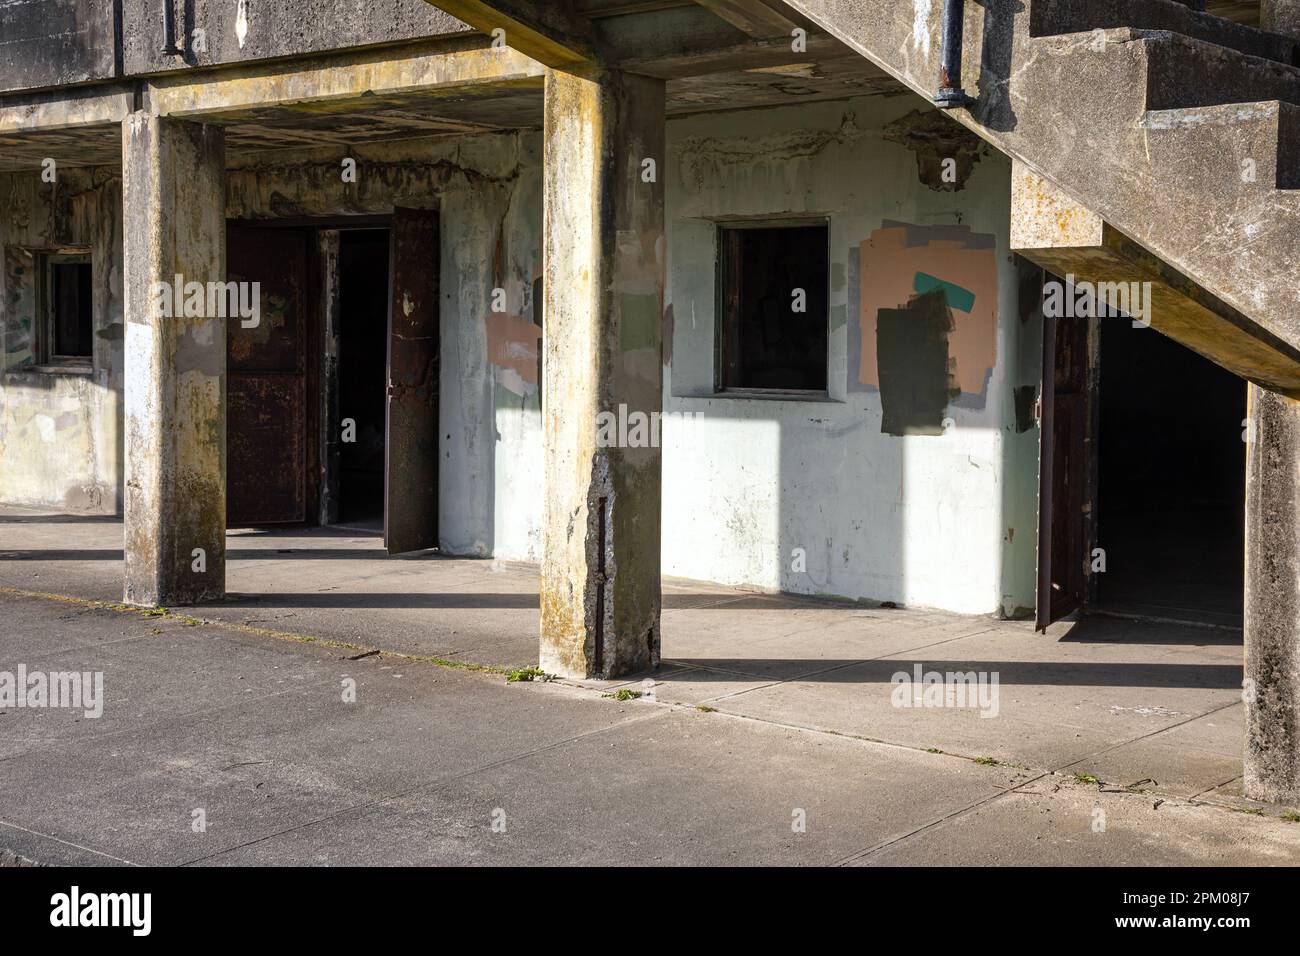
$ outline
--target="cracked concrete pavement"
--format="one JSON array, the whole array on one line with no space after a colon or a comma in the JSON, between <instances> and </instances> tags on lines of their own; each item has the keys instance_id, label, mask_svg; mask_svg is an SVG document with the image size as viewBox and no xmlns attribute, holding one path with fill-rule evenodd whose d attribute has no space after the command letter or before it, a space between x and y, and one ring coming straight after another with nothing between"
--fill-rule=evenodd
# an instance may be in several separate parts
<instances>
[{"instance_id":1,"label":"cracked concrete pavement","mask_svg":"<svg viewBox=\"0 0 1300 956\"><path fill-rule=\"evenodd\" d=\"M0 851L40 863L171 864L1002 864L1257 865L1300 863L1300 823L1241 797L1240 632L1092 618L1036 636L1027 625L923 611L804 600L679 581L665 582L664 666L652 681L507 683L497 671L473 672L449 664L520 667L536 662L536 572L528 566L434 557L379 561L374 538L340 530L231 534L230 601L159 615L113 607L120 589L120 524L109 520L35 518L11 511L0 516L0 669L103 671L106 702L98 720L67 710L3 709L0 725ZM975 707L894 707L892 677L919 664L926 670L997 673L998 717L986 720ZM356 703L342 700L348 680L355 681ZM645 696L619 701L620 687ZM207 830L192 827L201 809Z\"/></svg>"}]
</instances>

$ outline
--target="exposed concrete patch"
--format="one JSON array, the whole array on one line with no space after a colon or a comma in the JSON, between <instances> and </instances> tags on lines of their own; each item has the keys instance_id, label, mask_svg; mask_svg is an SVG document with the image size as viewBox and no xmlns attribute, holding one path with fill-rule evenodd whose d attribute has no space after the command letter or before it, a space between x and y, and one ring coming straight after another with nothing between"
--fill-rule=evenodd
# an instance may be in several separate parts
<instances>
[{"instance_id":1,"label":"exposed concrete patch","mask_svg":"<svg viewBox=\"0 0 1300 956\"><path fill-rule=\"evenodd\" d=\"M936 109L914 111L885 126L882 133L884 139L906 147L915 153L919 179L927 187L939 192L956 192L964 189L975 165L988 148L981 139L959 124L949 119Z\"/></svg>"}]
</instances>

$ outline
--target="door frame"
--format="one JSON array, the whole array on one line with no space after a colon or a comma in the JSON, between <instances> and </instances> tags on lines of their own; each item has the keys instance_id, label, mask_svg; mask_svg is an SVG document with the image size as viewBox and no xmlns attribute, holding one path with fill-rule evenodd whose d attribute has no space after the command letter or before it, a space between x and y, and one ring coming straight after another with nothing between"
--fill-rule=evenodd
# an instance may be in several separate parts
<instances>
[{"instance_id":1,"label":"door frame","mask_svg":"<svg viewBox=\"0 0 1300 956\"><path fill-rule=\"evenodd\" d=\"M227 243L231 232L244 228L303 230L307 244L307 291L305 307L306 389L305 421L306 475L306 526L328 526L337 520L337 438L341 421L339 416L337 366L330 374L330 362L338 362L338 316L339 290L337 273L329 274L325 266L326 253L321 241L324 234L383 229L389 233L390 249L387 268L388 308L392 308L395 259L393 240L395 217L394 212L370 214L260 219L239 218L226 220ZM385 463L386 485L391 456L386 415L385 428ZM386 493L383 533L387 542L389 530L388 502ZM391 381L391 354L387 360L386 383ZM441 476L441 454L435 454L435 466ZM441 362L439 358L437 386L440 390ZM434 307L441 313L441 292ZM435 439L440 435L441 423L435 428ZM436 501L432 504L436 514L440 504Z\"/></svg>"},{"instance_id":2,"label":"door frame","mask_svg":"<svg viewBox=\"0 0 1300 956\"><path fill-rule=\"evenodd\" d=\"M1076 330L1082 363L1077 390L1071 393L1076 399L1076 428L1083 433L1075 438L1075 453L1069 461L1068 483L1080 488L1078 502L1057 501L1055 461L1059 453L1056 429L1056 371L1061 367L1062 347L1066 340L1059 333L1061 320L1043 315L1043 350L1039 405L1040 446L1035 627L1039 631L1072 613L1087 614L1096 604L1099 579L1092 571L1092 558L1097 542L1098 437L1100 402L1100 317L1074 318L1069 321L1087 323ZM1052 601L1058 563L1074 563L1080 577L1077 595L1069 596L1064 604ZM1066 534L1066 542L1078 541L1078 554L1058 554L1053 530L1058 511L1064 506L1070 513L1065 516L1077 522L1073 534ZM1040 269L1039 279L1065 282L1061 278ZM1040 285L1039 310L1042 300Z\"/></svg>"},{"instance_id":3,"label":"door frame","mask_svg":"<svg viewBox=\"0 0 1300 956\"><path fill-rule=\"evenodd\" d=\"M391 234L392 214L367 214L352 216L315 218L303 221L310 224L316 237L314 254L319 270L316 286L320 294L318 323L320 336L317 358L319 377L318 393L322 410L318 425L320 455L318 470L321 491L316 519L317 526L328 527L338 525L340 459L339 450L342 415L339 408L339 363L340 280L337 270L341 234L346 232L384 230ZM390 251L387 282L391 282L392 262ZM333 259L333 269L327 268L326 259Z\"/></svg>"},{"instance_id":4,"label":"door frame","mask_svg":"<svg viewBox=\"0 0 1300 956\"><path fill-rule=\"evenodd\" d=\"M321 406L320 376L321 324L320 265L316 247L316 233L300 221L246 219L227 219L225 225L225 242L227 258L232 237L245 230L288 229L302 232L306 250L305 259L303 316L304 428L304 517L302 521L266 522L249 527L293 527L312 526L319 512L321 489L320 451L319 442Z\"/></svg>"},{"instance_id":5,"label":"door frame","mask_svg":"<svg viewBox=\"0 0 1300 956\"><path fill-rule=\"evenodd\" d=\"M305 430L306 468L305 521L274 527L324 527L334 523L327 511L331 504L331 487L337 488L337 460L331 468L331 436L338 436L337 399L337 370L332 377L328 372L331 355L331 333L337 324L338 284L327 286L331 278L326 272L321 240L324 233L374 229L392 230L392 214L363 214L355 215L275 218L271 219L245 218L226 219L227 244L232 231L244 228L301 230L306 237L307 251L305 318L306 377ZM338 355L336 340L332 348L333 357ZM391 281L392 262L390 253L388 268Z\"/></svg>"}]
</instances>

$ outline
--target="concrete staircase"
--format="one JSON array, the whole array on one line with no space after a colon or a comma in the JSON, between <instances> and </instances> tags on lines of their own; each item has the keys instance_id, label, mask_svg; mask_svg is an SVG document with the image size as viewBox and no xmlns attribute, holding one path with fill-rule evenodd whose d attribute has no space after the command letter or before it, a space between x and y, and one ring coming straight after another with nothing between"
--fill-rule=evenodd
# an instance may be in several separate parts
<instances>
[{"instance_id":1,"label":"concrete staircase","mask_svg":"<svg viewBox=\"0 0 1300 956\"><path fill-rule=\"evenodd\" d=\"M1233 23L1170 0L966 0L962 84L973 101L948 113L1015 161L1017 217L1036 217L1035 240L1016 250L1049 268L1103 281L1145 279L1158 284L1152 326L1235 372L1269 389L1300 398L1300 66L1297 41ZM927 98L939 82L941 0L786 0L787 6L805 16ZM1075 216L1062 214L1063 202L1100 225L1080 240ZM1059 239L1051 238L1053 218L1059 219Z\"/></svg>"}]
</instances>

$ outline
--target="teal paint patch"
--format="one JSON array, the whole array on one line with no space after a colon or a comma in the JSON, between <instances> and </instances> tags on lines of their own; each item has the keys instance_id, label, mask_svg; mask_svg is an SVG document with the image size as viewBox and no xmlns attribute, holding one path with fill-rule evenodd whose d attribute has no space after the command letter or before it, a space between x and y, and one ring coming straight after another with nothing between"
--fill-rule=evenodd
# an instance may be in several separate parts
<instances>
[{"instance_id":1,"label":"teal paint patch","mask_svg":"<svg viewBox=\"0 0 1300 956\"><path fill-rule=\"evenodd\" d=\"M942 289L949 307L968 313L972 312L976 294L962 287L922 272L915 273L913 289L919 295L924 295L938 289Z\"/></svg>"},{"instance_id":2,"label":"teal paint patch","mask_svg":"<svg viewBox=\"0 0 1300 956\"><path fill-rule=\"evenodd\" d=\"M660 312L660 298L656 295L623 294L619 296L620 332L620 349L624 352L642 349L658 349L661 319Z\"/></svg>"},{"instance_id":3,"label":"teal paint patch","mask_svg":"<svg viewBox=\"0 0 1300 956\"><path fill-rule=\"evenodd\" d=\"M831 309L831 330L837 330L847 324L847 306L836 306Z\"/></svg>"},{"instance_id":4,"label":"teal paint patch","mask_svg":"<svg viewBox=\"0 0 1300 956\"><path fill-rule=\"evenodd\" d=\"M837 292L843 290L846 284L846 273L845 264L841 262L836 262L831 264L831 290Z\"/></svg>"}]
</instances>

